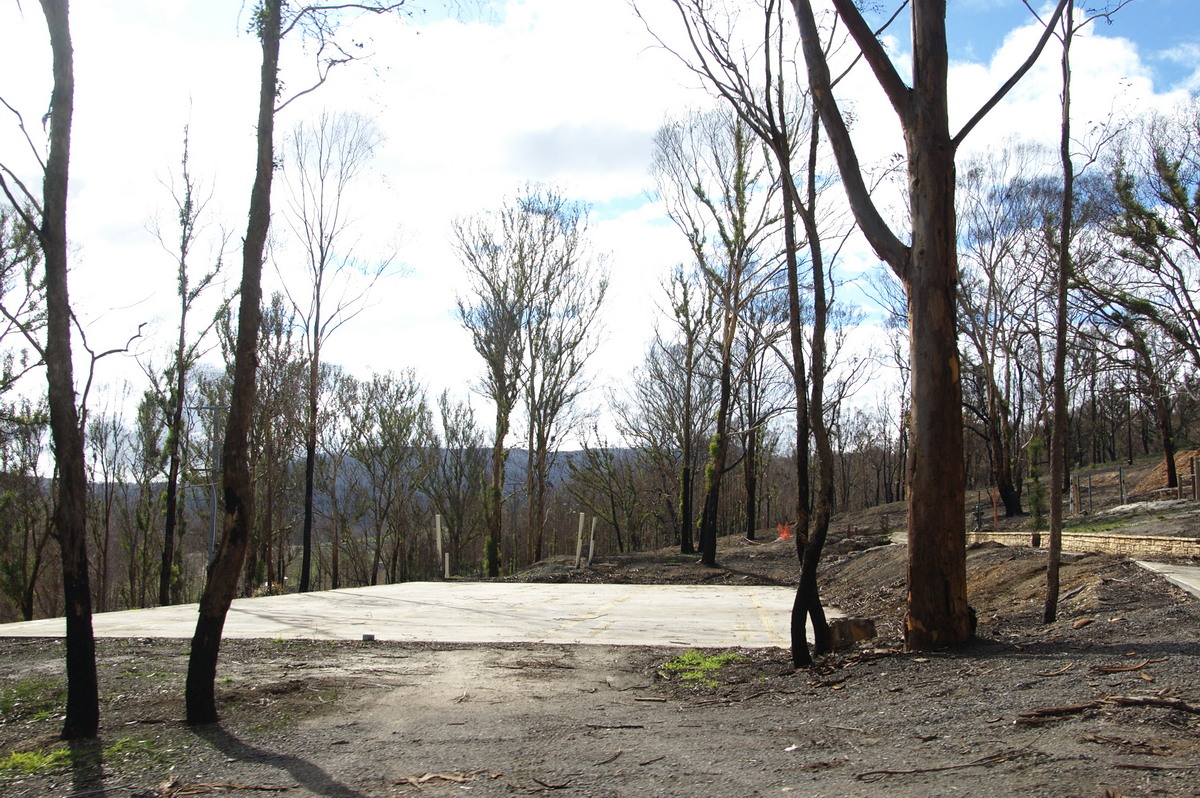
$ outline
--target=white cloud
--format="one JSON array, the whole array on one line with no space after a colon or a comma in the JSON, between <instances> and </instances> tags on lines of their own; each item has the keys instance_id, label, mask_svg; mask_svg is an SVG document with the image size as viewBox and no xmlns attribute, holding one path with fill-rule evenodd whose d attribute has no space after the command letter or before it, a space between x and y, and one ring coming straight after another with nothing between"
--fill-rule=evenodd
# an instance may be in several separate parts
<instances>
[{"instance_id":1,"label":"white cloud","mask_svg":"<svg viewBox=\"0 0 1200 798\"><path fill-rule=\"evenodd\" d=\"M605 341L596 358L601 383L620 379L639 363L654 322L659 281L669 267L689 257L681 237L643 197L652 185L648 170L653 133L667 114L712 101L675 57L657 47L626 3L588 0L514 0L492 8L486 20L365 18L346 24L343 34L363 42L372 59L336 70L328 85L288 107L278 120L279 135L326 107L360 111L376 117L386 139L368 179L356 189L360 257L371 259L392 252L408 273L381 281L367 310L331 338L327 357L359 373L413 367L435 392L447 387L464 396L481 369L468 338L452 315L463 272L451 245L450 220L496 208L529 179L551 181L570 196L595 204L594 249L611 254L612 283ZM146 336L169 337L174 292L172 260L144 229L155 212L169 222L169 195L159 182L178 169L183 124L191 125L192 167L214 191L211 212L240 241L251 182L260 48L246 30L242 0L93 0L72 6L78 76L70 227L77 254L71 288L100 348L120 344L141 320L160 320ZM1146 57L1129 41L1089 31L1077 41L1075 99L1080 121L1173 104L1179 95L1155 95ZM23 111L34 135L49 95L49 54L42 19L35 6L0 3L0 95ZM1034 71L968 140L968 150L989 147L1013 134L1053 141L1058 127L1057 50L1053 42ZM894 113L862 63L837 91L851 109L863 165L881 165L904 148ZM952 70L953 116L959 125L1024 58L1038 31L1032 24L1012 32L985 63L955 63ZM284 84L293 92L311 81L311 56L289 41L284 50ZM0 155L28 177L33 165L8 119L0 127ZM1194 67L1185 88L1200 86L1196 49L1180 46L1165 55ZM675 31L676 23L663 9L649 3L656 31ZM860 244L851 267L874 261ZM287 237L281 231L276 256L287 261ZM279 284L268 267L266 291ZM888 212L903 216L895 195ZM893 50L908 46L898 33Z\"/></svg>"}]
</instances>

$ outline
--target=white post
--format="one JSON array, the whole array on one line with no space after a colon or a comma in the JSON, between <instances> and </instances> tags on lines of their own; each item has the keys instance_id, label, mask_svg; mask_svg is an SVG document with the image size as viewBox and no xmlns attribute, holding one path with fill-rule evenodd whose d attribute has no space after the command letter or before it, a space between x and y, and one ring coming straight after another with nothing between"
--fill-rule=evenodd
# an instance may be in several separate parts
<instances>
[{"instance_id":1,"label":"white post","mask_svg":"<svg viewBox=\"0 0 1200 798\"><path fill-rule=\"evenodd\" d=\"M579 521L577 533L577 541L575 563L575 568L579 568L581 563L582 551L582 537L585 521L585 514L582 512L579 513Z\"/></svg>"},{"instance_id":2,"label":"white post","mask_svg":"<svg viewBox=\"0 0 1200 798\"><path fill-rule=\"evenodd\" d=\"M587 565L591 567L594 553L594 547L595 531L597 523L597 517L593 516L590 531Z\"/></svg>"},{"instance_id":3,"label":"white post","mask_svg":"<svg viewBox=\"0 0 1200 798\"><path fill-rule=\"evenodd\" d=\"M446 552L444 556L444 578L448 580L450 577L451 560L450 553Z\"/></svg>"},{"instance_id":4,"label":"white post","mask_svg":"<svg viewBox=\"0 0 1200 798\"><path fill-rule=\"evenodd\" d=\"M439 560L443 559L442 525L442 518L440 514L435 514L435 528L436 544Z\"/></svg>"}]
</instances>

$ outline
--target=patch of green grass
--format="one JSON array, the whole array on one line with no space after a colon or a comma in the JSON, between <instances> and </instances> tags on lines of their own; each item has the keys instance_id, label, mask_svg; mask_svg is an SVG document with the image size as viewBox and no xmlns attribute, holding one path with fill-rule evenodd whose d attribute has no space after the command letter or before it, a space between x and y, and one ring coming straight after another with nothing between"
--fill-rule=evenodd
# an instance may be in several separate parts
<instances>
[{"instance_id":1,"label":"patch of green grass","mask_svg":"<svg viewBox=\"0 0 1200 798\"><path fill-rule=\"evenodd\" d=\"M13 752L0 760L0 775L10 776L23 775L31 775L45 770L59 768L69 764L70 758L70 751L65 748L59 748L47 751Z\"/></svg>"},{"instance_id":2,"label":"patch of green grass","mask_svg":"<svg viewBox=\"0 0 1200 798\"><path fill-rule=\"evenodd\" d=\"M40 678L22 680L6 685L0 691L0 714L7 720L18 720L28 718L38 720L51 717L61 710L65 703L66 697L65 683L57 680Z\"/></svg>"},{"instance_id":3,"label":"patch of green grass","mask_svg":"<svg viewBox=\"0 0 1200 798\"><path fill-rule=\"evenodd\" d=\"M258 732L277 732L285 730L294 724L295 718L293 713L287 709L280 711L267 713L259 716L260 720L252 725L253 729Z\"/></svg>"},{"instance_id":4,"label":"patch of green grass","mask_svg":"<svg viewBox=\"0 0 1200 798\"><path fill-rule=\"evenodd\" d=\"M724 665L743 661L742 657L735 653L706 655L697 650L693 649L661 665L660 672L663 676L676 675L681 681L694 682L707 687L716 687L716 676Z\"/></svg>"},{"instance_id":5,"label":"patch of green grass","mask_svg":"<svg viewBox=\"0 0 1200 798\"><path fill-rule=\"evenodd\" d=\"M118 761L163 762L169 759L171 749L165 749L156 741L149 739L141 739L133 737L125 737L108 746L103 749L103 761L110 763L114 763Z\"/></svg>"}]
</instances>

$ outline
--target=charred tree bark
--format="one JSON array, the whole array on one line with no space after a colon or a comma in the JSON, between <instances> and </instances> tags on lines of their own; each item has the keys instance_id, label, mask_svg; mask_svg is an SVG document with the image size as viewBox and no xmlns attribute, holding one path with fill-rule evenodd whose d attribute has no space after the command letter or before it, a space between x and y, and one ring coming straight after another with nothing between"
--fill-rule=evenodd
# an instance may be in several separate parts
<instances>
[{"instance_id":1,"label":"charred tree bark","mask_svg":"<svg viewBox=\"0 0 1200 798\"><path fill-rule=\"evenodd\" d=\"M68 687L65 718L61 735L64 740L95 737L99 722L98 691L86 538L87 485L82 434L74 389L71 344L71 314L67 276L68 245L66 220L68 193L71 128L73 115L73 54L67 0L41 0L51 43L54 81L49 118L49 148L43 176L43 213L38 235L44 258L47 319L45 352L52 443L58 480L52 521L61 550L66 623L66 667Z\"/></svg>"},{"instance_id":2,"label":"charred tree bark","mask_svg":"<svg viewBox=\"0 0 1200 798\"><path fill-rule=\"evenodd\" d=\"M223 481L224 509L222 534L200 603L199 617L191 646L185 697L187 722L194 725L216 722L215 677L223 626L237 587L250 537L253 495L247 456L248 431L256 394L257 343L261 318L261 278L263 255L270 223L270 194L274 164L273 130L281 31L281 0L264 0L256 20L262 48L257 144L256 174L251 196L248 226L244 243L238 329L230 410L223 449Z\"/></svg>"},{"instance_id":3,"label":"charred tree bark","mask_svg":"<svg viewBox=\"0 0 1200 798\"><path fill-rule=\"evenodd\" d=\"M910 651L940 648L969 639L972 633L966 590L964 511L965 481L963 462L962 405L957 344L957 269L954 148L949 135L946 92L940 90L913 104L905 134L908 155L912 243L901 273L908 296L911 378L911 439L907 466L909 550L907 575L908 611L905 622L905 645ZM945 87L948 63L942 0L914 6L914 84Z\"/></svg>"},{"instance_id":4,"label":"charred tree bark","mask_svg":"<svg viewBox=\"0 0 1200 798\"><path fill-rule=\"evenodd\" d=\"M853 213L872 247L903 281L908 299L911 376L910 442L907 461L909 550L908 565L908 609L904 638L908 650L936 649L967 640L973 631L966 595L962 413L956 317L957 279L954 156L960 142L1033 64L1051 34L1047 30L1028 59L953 138L948 130L948 55L945 20L946 0L913 0L911 8L912 44L912 87L906 85L884 49L851 0L833 0L834 7L863 54L900 121L907 151L912 239L908 246L890 229L870 197L845 120L832 91L829 69L821 44L811 0L791 0L799 26L813 100L833 148ZM1067 0L1061 0L1048 24L1056 26Z\"/></svg>"},{"instance_id":5,"label":"charred tree bark","mask_svg":"<svg viewBox=\"0 0 1200 798\"><path fill-rule=\"evenodd\" d=\"M792 650L793 666L800 667L811 664L806 637L806 617L811 619L814 632L814 655L820 656L831 650L828 625L819 593L817 571L831 520L835 489L834 472L834 454L824 413L824 389L827 366L826 334L830 307L826 289L826 268L816 213L816 183L819 134L818 119L814 116L809 142L808 194L806 203L797 203L809 243L814 295L814 316L811 363L811 398L806 402L809 412L808 424L814 440L817 459L817 476L815 500L801 551L801 573L792 615Z\"/></svg>"},{"instance_id":6,"label":"charred tree bark","mask_svg":"<svg viewBox=\"0 0 1200 798\"><path fill-rule=\"evenodd\" d=\"M299 592L304 593L310 591L310 579L312 555L313 501L314 497L319 391L320 339L319 334L313 336L313 344L309 365L305 449L306 454L305 465L304 510L302 532L302 559ZM318 298L314 328L320 331L320 304Z\"/></svg>"}]
</instances>

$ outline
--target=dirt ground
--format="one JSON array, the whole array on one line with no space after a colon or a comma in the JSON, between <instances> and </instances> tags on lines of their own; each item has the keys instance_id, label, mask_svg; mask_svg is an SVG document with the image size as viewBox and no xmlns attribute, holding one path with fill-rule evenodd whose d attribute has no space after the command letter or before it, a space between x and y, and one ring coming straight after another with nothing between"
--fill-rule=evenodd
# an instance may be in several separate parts
<instances>
[{"instance_id":1,"label":"dirt ground","mask_svg":"<svg viewBox=\"0 0 1200 798\"><path fill-rule=\"evenodd\" d=\"M181 723L186 640L100 640L103 725L99 742L68 748L57 741L63 670L59 641L0 639L0 796L357 796L542 795L615 796L879 795L1200 796L1200 602L1122 558L1105 555L1067 557L1058 623L1040 623L1045 554L984 544L969 551L971 601L979 617L978 639L953 651L915 656L898 651L904 592L904 545L869 546L880 538L875 521L860 521L848 540L836 540L821 582L826 603L877 621L880 637L826 658L813 669L792 672L788 652L779 649L719 651L737 656L718 670L688 679L666 665L681 649L527 645L471 646L283 641L225 641L219 674L222 723L203 729ZM543 563L524 576L529 580L795 584L795 543L722 539L716 570L668 552L609 558L577 571L561 560Z\"/></svg>"}]
</instances>

